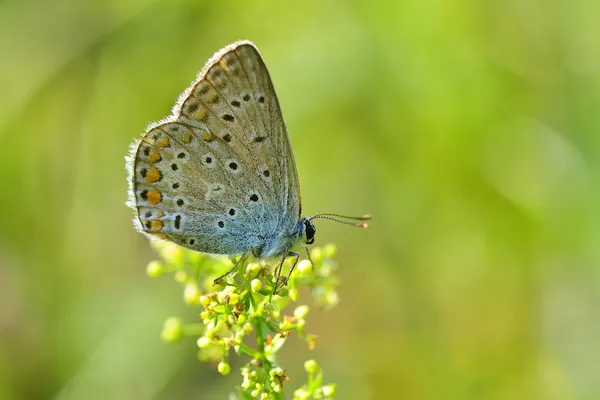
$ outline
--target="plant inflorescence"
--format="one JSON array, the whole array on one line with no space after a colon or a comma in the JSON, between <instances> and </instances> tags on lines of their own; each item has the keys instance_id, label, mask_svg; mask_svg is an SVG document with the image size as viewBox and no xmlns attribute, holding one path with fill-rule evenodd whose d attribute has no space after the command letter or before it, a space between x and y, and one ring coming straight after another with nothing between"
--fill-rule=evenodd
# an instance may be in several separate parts
<instances>
[{"instance_id":1,"label":"plant inflorescence","mask_svg":"<svg viewBox=\"0 0 600 400\"><path fill-rule=\"evenodd\" d=\"M310 260L301 260L286 285L274 291L273 265L263 261L241 260L238 268L215 285L214 280L238 261L227 257L207 255L182 248L170 242L156 241L154 245L161 256L161 261L152 261L146 269L149 276L156 277L169 273L173 274L175 281L182 285L184 302L198 308L200 321L187 323L174 316L165 321L161 338L167 342L177 342L186 337L195 338L199 349L198 356L200 360L214 363L219 373L226 375L231 372L230 361L232 353L247 357L248 361L241 369L242 380L237 389L241 398L276 399L285 399L284 392L289 392L287 370L277 362L277 357L289 336L295 333L306 342L310 350L317 344L317 336L305 331L306 319L310 312L310 305L300 303L301 288L308 288L316 307L328 309L336 305L339 300L336 290L339 280L335 274L336 264L333 259L336 252L335 246L330 244L320 248L313 248L310 254ZM336 384L323 384L323 373L315 360L309 359L303 364L308 376L307 383L293 391L293 399L330 399L336 396ZM289 270L291 266L289 259L283 266Z\"/></svg>"}]
</instances>

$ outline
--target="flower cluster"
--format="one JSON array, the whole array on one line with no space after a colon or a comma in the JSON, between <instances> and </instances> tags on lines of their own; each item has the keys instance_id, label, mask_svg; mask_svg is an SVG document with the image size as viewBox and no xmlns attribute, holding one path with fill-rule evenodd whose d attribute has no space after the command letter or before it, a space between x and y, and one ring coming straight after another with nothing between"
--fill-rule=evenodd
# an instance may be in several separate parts
<instances>
[{"instance_id":1,"label":"flower cluster","mask_svg":"<svg viewBox=\"0 0 600 400\"><path fill-rule=\"evenodd\" d=\"M335 274L336 264L333 260L336 250L334 244L312 249L309 259L301 260L285 286L273 287L277 279L273 274L274 266L266 262L247 259L240 260L208 255L188 250L169 242L158 241L154 243L163 261L152 261L147 268L148 276L155 277L172 272L176 281L183 286L183 298L186 303L199 309L200 322L186 323L175 317L166 319L161 336L167 342L176 342L185 337L195 337L199 349L198 356L201 361L212 361L223 376L231 373L230 360L232 351L238 355L250 357L248 363L241 368L242 382L238 388L243 398L283 399L285 383L289 380L284 368L277 364L276 356L292 333L305 340L310 350L317 344L317 336L307 333L304 328L310 309L307 304L299 304L301 287L309 288L316 306L329 309L340 302L336 291L339 280ZM322 385L322 371L314 360L309 360L305 364L309 382L294 392L294 399L332 399L336 392L335 385ZM215 284L215 279L239 261L238 268ZM289 271L292 259L287 259L283 266L283 271Z\"/></svg>"}]
</instances>

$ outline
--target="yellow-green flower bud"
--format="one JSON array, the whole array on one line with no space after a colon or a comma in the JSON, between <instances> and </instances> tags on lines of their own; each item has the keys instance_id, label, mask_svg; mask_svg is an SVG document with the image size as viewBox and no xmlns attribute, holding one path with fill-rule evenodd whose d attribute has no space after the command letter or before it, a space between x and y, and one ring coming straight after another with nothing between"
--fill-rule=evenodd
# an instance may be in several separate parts
<instances>
[{"instance_id":1,"label":"yellow-green flower bud","mask_svg":"<svg viewBox=\"0 0 600 400\"><path fill-rule=\"evenodd\" d=\"M297 266L298 272L300 274L306 274L311 272L313 268L312 264L309 260L305 259L304 259L299 262Z\"/></svg>"},{"instance_id":2,"label":"yellow-green flower bud","mask_svg":"<svg viewBox=\"0 0 600 400\"><path fill-rule=\"evenodd\" d=\"M305 370L310 374L314 374L318 372L319 368L319 367L316 361L311 359L312 360L307 360L304 364Z\"/></svg>"},{"instance_id":3,"label":"yellow-green flower bud","mask_svg":"<svg viewBox=\"0 0 600 400\"><path fill-rule=\"evenodd\" d=\"M298 306L294 311L294 316L298 319L304 319L310 310L308 306L304 305L300 305L302 306Z\"/></svg>"},{"instance_id":4,"label":"yellow-green flower bud","mask_svg":"<svg viewBox=\"0 0 600 400\"><path fill-rule=\"evenodd\" d=\"M259 292L262 288L262 282L258 279L253 279L251 282L251 290L254 292Z\"/></svg>"},{"instance_id":5,"label":"yellow-green flower bud","mask_svg":"<svg viewBox=\"0 0 600 400\"><path fill-rule=\"evenodd\" d=\"M334 384L329 384L322 387L322 391L323 395L327 398L332 398L336 396L337 392L337 386Z\"/></svg>"},{"instance_id":6,"label":"yellow-green flower bud","mask_svg":"<svg viewBox=\"0 0 600 400\"><path fill-rule=\"evenodd\" d=\"M209 347L212 341L208 338L204 336L202 337L200 337L197 341L197 346L200 348L205 348Z\"/></svg>"},{"instance_id":7,"label":"yellow-green flower bud","mask_svg":"<svg viewBox=\"0 0 600 400\"><path fill-rule=\"evenodd\" d=\"M184 299L187 304L194 305L200 304L200 293L201 295L199 288L194 284L187 284L184 290Z\"/></svg>"},{"instance_id":8,"label":"yellow-green flower bud","mask_svg":"<svg viewBox=\"0 0 600 400\"><path fill-rule=\"evenodd\" d=\"M337 252L337 247L333 244L327 244L323 249L323 253L326 258L331 258L335 256Z\"/></svg>"},{"instance_id":9,"label":"yellow-green flower bud","mask_svg":"<svg viewBox=\"0 0 600 400\"><path fill-rule=\"evenodd\" d=\"M151 261L148 265L146 271L147 275L150 277L157 277L162 275L164 271L164 267L162 263L158 261Z\"/></svg>"},{"instance_id":10,"label":"yellow-green flower bud","mask_svg":"<svg viewBox=\"0 0 600 400\"><path fill-rule=\"evenodd\" d=\"M218 365L217 369L219 373L220 373L223 375L228 375L230 372L230 365L225 362L221 361Z\"/></svg>"},{"instance_id":11,"label":"yellow-green flower bud","mask_svg":"<svg viewBox=\"0 0 600 400\"><path fill-rule=\"evenodd\" d=\"M229 297L229 304L230 304L234 305L238 303L240 299L239 296L240 295L236 293L232 293Z\"/></svg>"},{"instance_id":12,"label":"yellow-green flower bud","mask_svg":"<svg viewBox=\"0 0 600 400\"><path fill-rule=\"evenodd\" d=\"M176 342L180 340L184 335L184 328L183 323L181 319L176 317L171 317L166 320L163 326L163 329L161 333L161 337L163 341L168 342Z\"/></svg>"}]
</instances>

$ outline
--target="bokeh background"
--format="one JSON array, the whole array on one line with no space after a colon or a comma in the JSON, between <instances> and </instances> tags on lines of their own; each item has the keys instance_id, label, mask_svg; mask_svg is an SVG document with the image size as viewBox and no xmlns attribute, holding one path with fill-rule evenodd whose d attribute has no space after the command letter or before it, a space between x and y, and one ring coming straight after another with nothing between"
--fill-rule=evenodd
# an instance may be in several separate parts
<instances>
[{"instance_id":1,"label":"bokeh background","mask_svg":"<svg viewBox=\"0 0 600 400\"><path fill-rule=\"evenodd\" d=\"M164 117L213 52L236 39L251 39L259 46L269 66L290 131L301 180L305 212L371 213L375 218L368 231L319 221L317 244L337 243L342 283L338 308L310 314L307 329L320 336L318 348L311 353L298 339L285 350L281 362L291 374L290 390L306 380L301 363L312 356L324 369L326 382L336 382L341 399L596 399L600 394L600 83L600 2L517 0L494 2L426 0L380 1L303 1L296 6L274 1L209 2L188 0L78 1L3 0L0 9L0 399L201 399L224 398L240 380L236 365L228 378L196 360L194 339L170 346L159 341L163 321L172 314L193 321L197 314L183 303L181 288L170 279L148 279L144 266L157 256L144 237L133 230L126 197L124 158L130 142L142 132L148 122Z\"/></svg>"}]
</instances>

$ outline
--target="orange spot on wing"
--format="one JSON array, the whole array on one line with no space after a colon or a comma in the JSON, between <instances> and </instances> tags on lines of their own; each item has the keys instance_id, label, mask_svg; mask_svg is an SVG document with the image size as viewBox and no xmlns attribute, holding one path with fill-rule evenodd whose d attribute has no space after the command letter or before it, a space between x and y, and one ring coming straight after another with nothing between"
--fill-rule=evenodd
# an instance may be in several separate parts
<instances>
[{"instance_id":1,"label":"orange spot on wing","mask_svg":"<svg viewBox=\"0 0 600 400\"><path fill-rule=\"evenodd\" d=\"M152 167L148 169L146 176L146 182L151 183L159 181L162 177L162 175L159 169L155 167Z\"/></svg>"},{"instance_id":2,"label":"orange spot on wing","mask_svg":"<svg viewBox=\"0 0 600 400\"><path fill-rule=\"evenodd\" d=\"M193 136L190 132L185 132L181 137L181 139L184 144L188 144L192 142Z\"/></svg>"},{"instance_id":3,"label":"orange spot on wing","mask_svg":"<svg viewBox=\"0 0 600 400\"><path fill-rule=\"evenodd\" d=\"M158 220L154 220L152 221L151 222L151 228L150 228L152 232L156 232L162 230L163 226L164 225L162 221Z\"/></svg>"},{"instance_id":4,"label":"orange spot on wing","mask_svg":"<svg viewBox=\"0 0 600 400\"><path fill-rule=\"evenodd\" d=\"M167 147L170 145L168 137L164 137L155 142L155 144L159 147Z\"/></svg>"},{"instance_id":5,"label":"orange spot on wing","mask_svg":"<svg viewBox=\"0 0 600 400\"><path fill-rule=\"evenodd\" d=\"M201 135L202 139L207 142L209 142L213 140L213 138L211 134L209 132L203 131Z\"/></svg>"},{"instance_id":6,"label":"orange spot on wing","mask_svg":"<svg viewBox=\"0 0 600 400\"><path fill-rule=\"evenodd\" d=\"M162 200L162 196L159 190L155 189L151 189L147 194L147 200L148 204L152 205L156 205L157 204Z\"/></svg>"},{"instance_id":7,"label":"orange spot on wing","mask_svg":"<svg viewBox=\"0 0 600 400\"><path fill-rule=\"evenodd\" d=\"M160 154L156 149L152 149L148 156L148 159L147 159L149 163L155 163L161 160L161 158Z\"/></svg>"}]
</instances>

